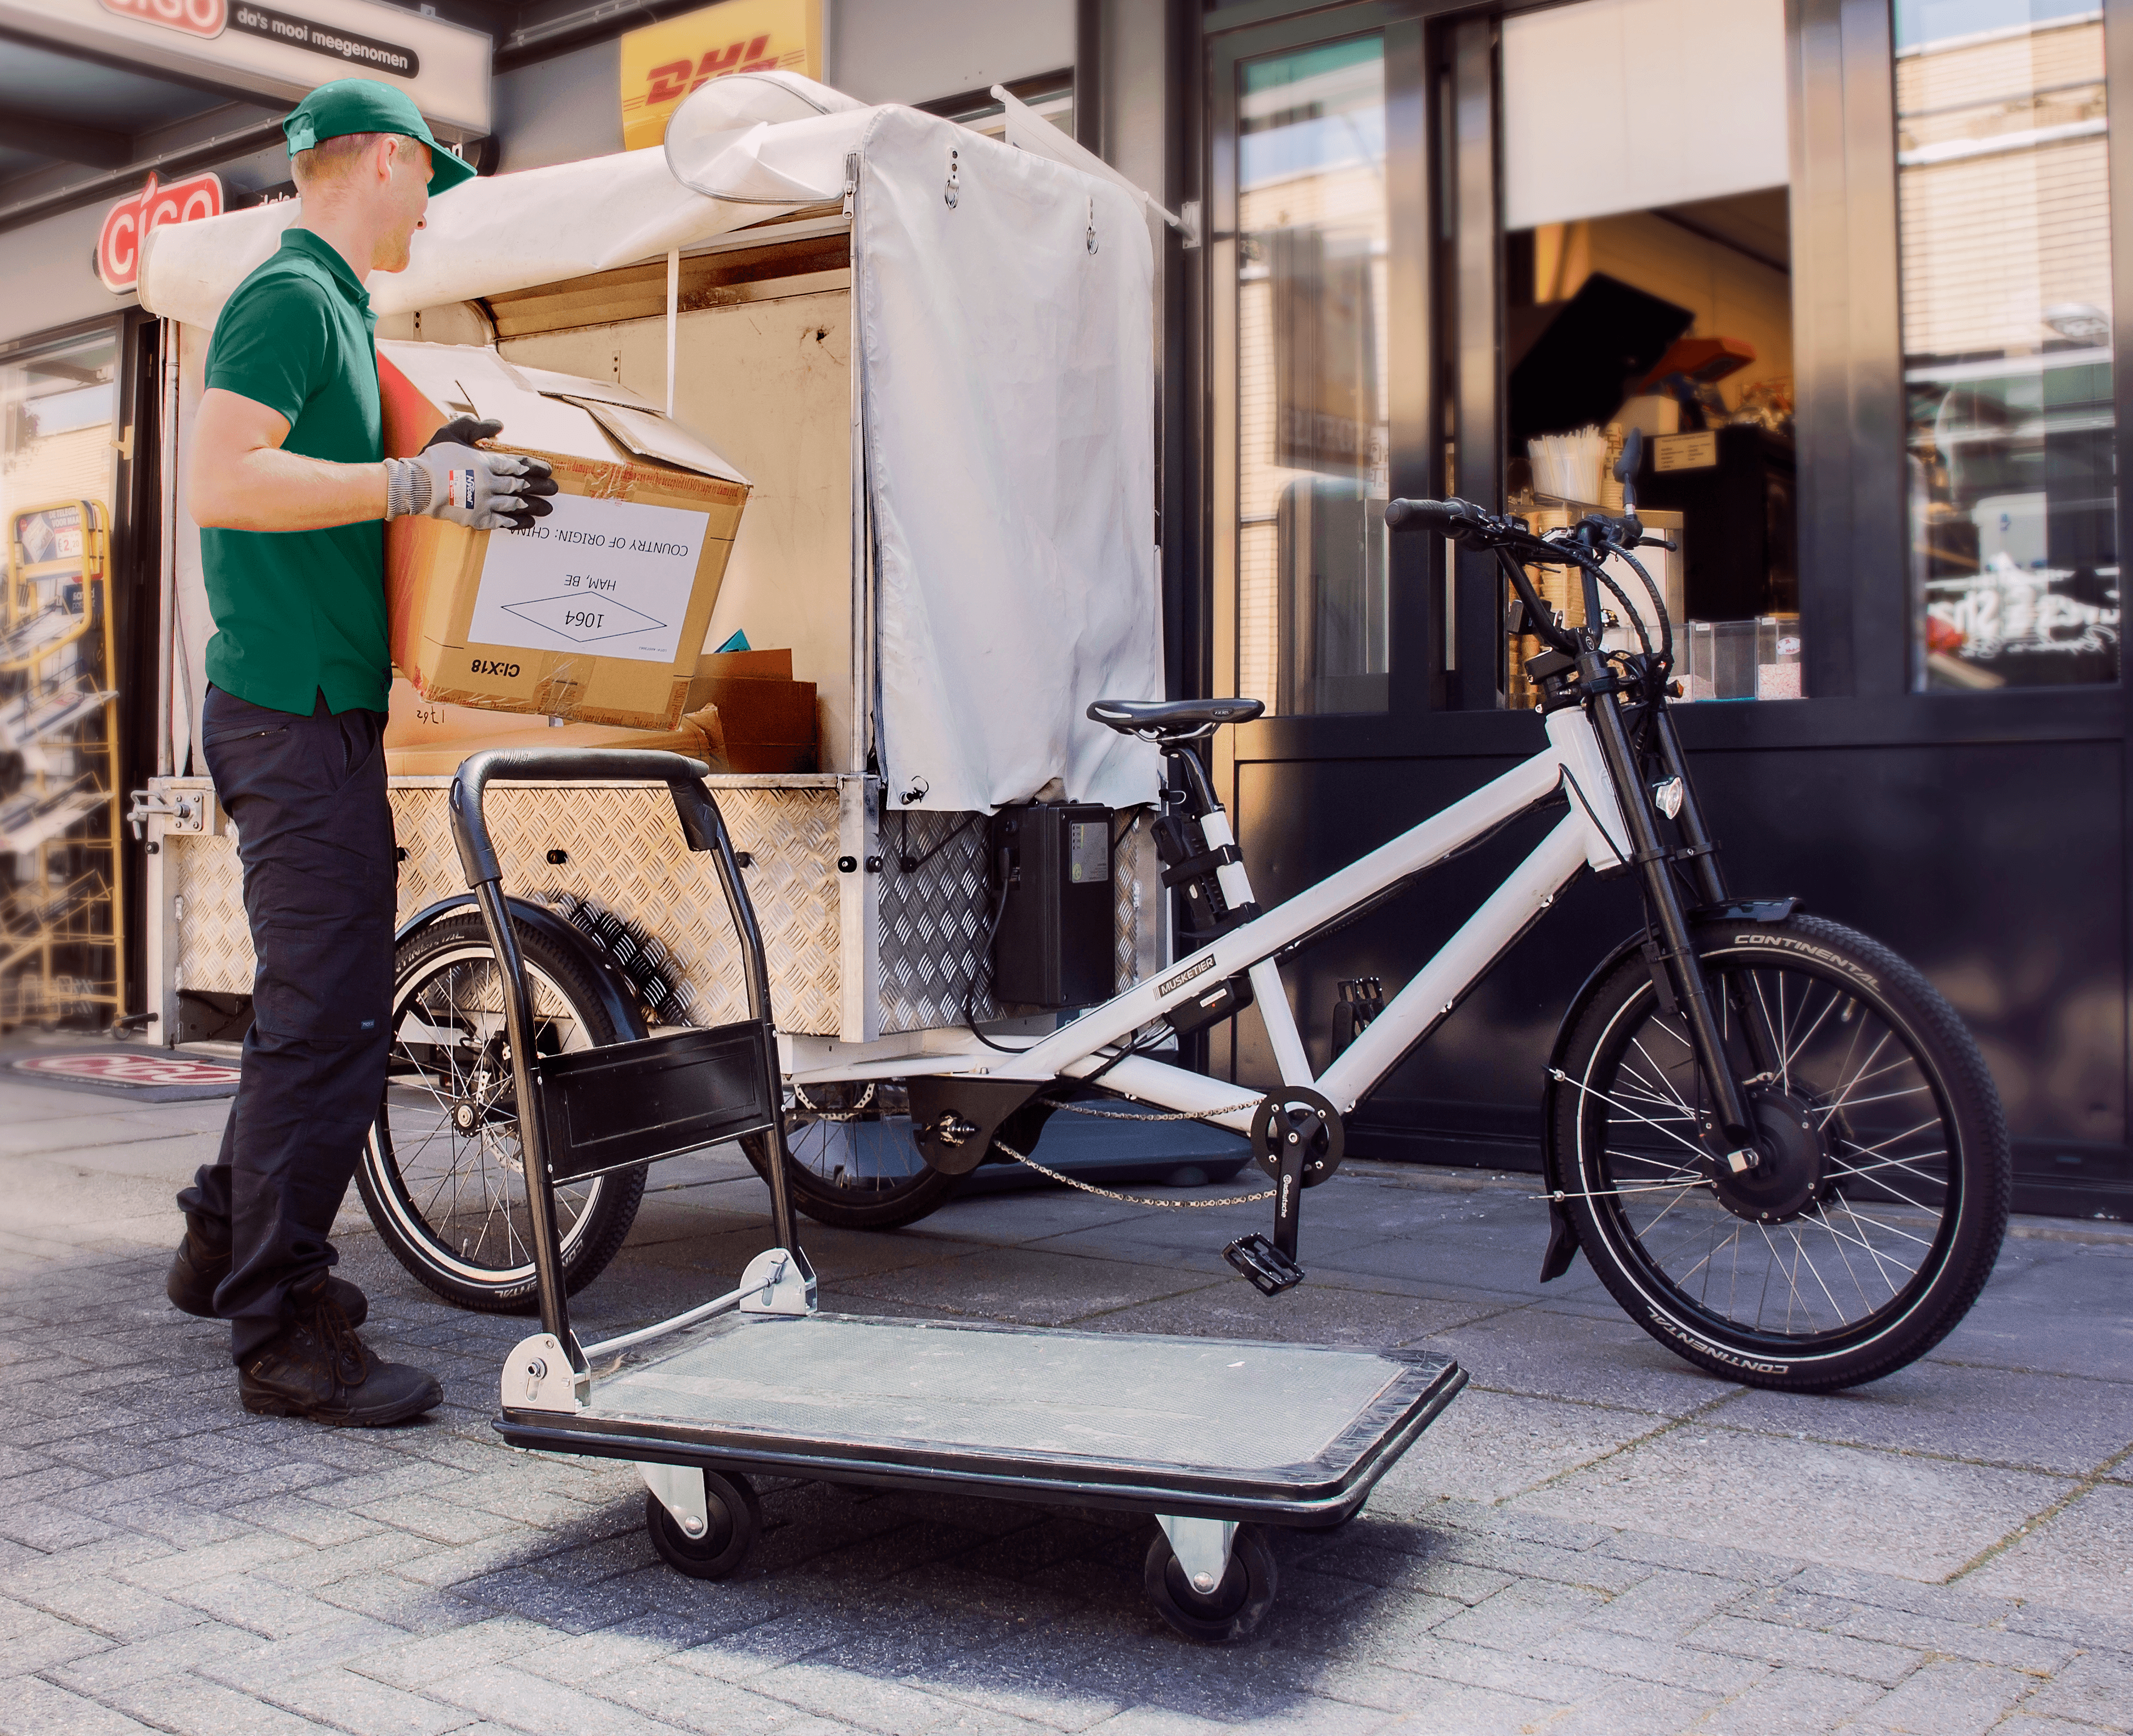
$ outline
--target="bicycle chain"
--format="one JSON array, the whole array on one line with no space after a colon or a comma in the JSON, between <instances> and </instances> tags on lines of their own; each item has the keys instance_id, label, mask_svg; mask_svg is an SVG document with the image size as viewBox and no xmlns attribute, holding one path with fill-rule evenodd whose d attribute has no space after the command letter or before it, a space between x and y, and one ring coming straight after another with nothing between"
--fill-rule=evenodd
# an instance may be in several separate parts
<instances>
[{"instance_id":1,"label":"bicycle chain","mask_svg":"<svg viewBox=\"0 0 2133 1736\"><path fill-rule=\"evenodd\" d=\"M1212 1200L1168 1200L1129 1195L1085 1183L1042 1165L1018 1152L995 1137L992 1145L998 1150L1044 1176L1076 1190L1114 1201L1164 1209L1210 1209L1264 1201L1274 1198L1277 1190L1271 1188L1255 1193Z\"/></svg>"},{"instance_id":2,"label":"bicycle chain","mask_svg":"<svg viewBox=\"0 0 2133 1736\"><path fill-rule=\"evenodd\" d=\"M1052 1100L1051 1108L1101 1118L1159 1123L1206 1122L1225 1115L1242 1113L1257 1108L1262 1099L1256 1097L1240 1104L1198 1113L1147 1113L1105 1109L1083 1104Z\"/></svg>"}]
</instances>

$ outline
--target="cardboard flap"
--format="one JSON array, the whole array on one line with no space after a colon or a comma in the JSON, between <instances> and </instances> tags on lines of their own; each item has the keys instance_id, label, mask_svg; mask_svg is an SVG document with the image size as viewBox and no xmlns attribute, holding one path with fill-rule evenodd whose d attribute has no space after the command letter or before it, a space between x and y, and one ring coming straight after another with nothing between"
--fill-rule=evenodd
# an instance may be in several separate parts
<instances>
[{"instance_id":1,"label":"cardboard flap","mask_svg":"<svg viewBox=\"0 0 2133 1736\"><path fill-rule=\"evenodd\" d=\"M657 415L664 414L658 404L619 384L509 363L515 377L531 391L571 400L615 404Z\"/></svg>"},{"instance_id":2,"label":"cardboard flap","mask_svg":"<svg viewBox=\"0 0 2133 1736\"><path fill-rule=\"evenodd\" d=\"M748 479L700 438L674 422L642 396L611 382L516 365L491 348L388 340L377 345L382 360L392 365L426 400L452 414L467 412L503 424L498 443L508 447L610 464L639 457L747 487Z\"/></svg>"},{"instance_id":3,"label":"cardboard flap","mask_svg":"<svg viewBox=\"0 0 2133 1736\"><path fill-rule=\"evenodd\" d=\"M558 396L556 402L569 403L590 416L619 444L633 454L747 486L749 479L700 439L656 411L640 410L619 403L592 398Z\"/></svg>"}]
</instances>

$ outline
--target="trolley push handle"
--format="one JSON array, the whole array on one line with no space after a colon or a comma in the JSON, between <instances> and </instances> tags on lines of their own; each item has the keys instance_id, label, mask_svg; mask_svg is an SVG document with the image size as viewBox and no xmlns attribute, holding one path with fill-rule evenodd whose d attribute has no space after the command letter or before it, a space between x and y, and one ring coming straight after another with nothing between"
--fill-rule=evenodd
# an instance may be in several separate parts
<instances>
[{"instance_id":1,"label":"trolley push handle","mask_svg":"<svg viewBox=\"0 0 2133 1736\"><path fill-rule=\"evenodd\" d=\"M487 829L484 804L488 785L495 782L579 783L658 782L668 787L688 848L712 855L743 950L750 1018L768 1022L772 1017L767 965L759 931L723 818L702 780L710 775L707 765L681 754L658 750L522 748L490 750L475 754L460 764L449 799L455 843L470 889L501 882L501 868Z\"/></svg>"},{"instance_id":2,"label":"trolley push handle","mask_svg":"<svg viewBox=\"0 0 2133 1736\"><path fill-rule=\"evenodd\" d=\"M450 796L455 838L469 888L501 879L501 868L488 833L483 801L491 782L656 782L666 784L675 796L677 811L692 851L713 849L712 839L693 826L689 791L703 799L698 810L710 806L701 782L709 767L677 753L655 750L520 748L489 750L474 754L460 764Z\"/></svg>"}]
</instances>

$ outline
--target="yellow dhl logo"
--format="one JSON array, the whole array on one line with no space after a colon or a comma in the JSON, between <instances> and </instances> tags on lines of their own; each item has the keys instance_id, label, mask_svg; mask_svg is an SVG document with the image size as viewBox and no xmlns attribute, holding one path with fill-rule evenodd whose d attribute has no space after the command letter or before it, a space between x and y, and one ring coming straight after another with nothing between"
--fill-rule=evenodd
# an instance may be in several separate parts
<instances>
[{"instance_id":1,"label":"yellow dhl logo","mask_svg":"<svg viewBox=\"0 0 2133 1736\"><path fill-rule=\"evenodd\" d=\"M700 60L677 60L651 68L648 74L648 89L642 101L650 108L672 103L715 78L740 72L773 70L780 64L779 57L765 54L772 37L767 32L705 52Z\"/></svg>"}]
</instances>

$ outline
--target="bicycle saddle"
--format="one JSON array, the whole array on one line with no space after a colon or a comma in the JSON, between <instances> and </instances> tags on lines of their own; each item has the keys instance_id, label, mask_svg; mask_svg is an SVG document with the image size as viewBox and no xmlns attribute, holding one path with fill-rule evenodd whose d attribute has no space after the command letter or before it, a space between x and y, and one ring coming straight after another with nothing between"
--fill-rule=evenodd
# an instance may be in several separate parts
<instances>
[{"instance_id":1,"label":"bicycle saddle","mask_svg":"<svg viewBox=\"0 0 2133 1736\"><path fill-rule=\"evenodd\" d=\"M1170 701L1100 700L1089 705L1086 715L1123 733L1145 733L1163 738L1182 737L1206 733L1220 725L1251 721L1265 710L1262 701L1232 697Z\"/></svg>"}]
</instances>

